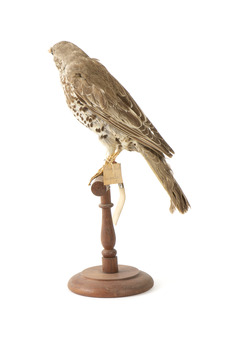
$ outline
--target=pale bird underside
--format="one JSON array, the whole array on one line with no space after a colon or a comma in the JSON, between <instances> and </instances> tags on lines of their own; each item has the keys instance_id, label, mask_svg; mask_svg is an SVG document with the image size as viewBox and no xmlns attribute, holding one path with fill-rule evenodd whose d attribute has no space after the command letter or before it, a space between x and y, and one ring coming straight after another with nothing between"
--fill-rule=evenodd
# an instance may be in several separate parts
<instances>
[{"instance_id":1,"label":"pale bird underside","mask_svg":"<svg viewBox=\"0 0 233 350\"><path fill-rule=\"evenodd\" d=\"M54 45L50 50L54 57L55 63L59 71L62 84L68 105L71 109L78 120L84 125L96 133L101 141L106 147L110 156L117 154L122 150L135 151L140 152L144 157L168 193L171 199L171 205L170 210L174 211L175 207L182 213L186 212L190 206L187 199L173 176L170 168L165 159L165 155L170 157L175 153L158 132L130 95L124 88L107 70L98 60L91 58L75 45L69 42L62 41Z\"/></svg>"}]
</instances>

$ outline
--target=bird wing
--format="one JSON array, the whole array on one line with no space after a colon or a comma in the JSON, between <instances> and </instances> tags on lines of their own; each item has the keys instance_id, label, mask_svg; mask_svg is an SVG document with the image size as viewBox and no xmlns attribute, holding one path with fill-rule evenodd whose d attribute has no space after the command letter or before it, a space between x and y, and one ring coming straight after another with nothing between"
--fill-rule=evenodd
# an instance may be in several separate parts
<instances>
[{"instance_id":1,"label":"bird wing","mask_svg":"<svg viewBox=\"0 0 233 350\"><path fill-rule=\"evenodd\" d=\"M83 57L78 61L66 67L66 75L68 82L72 85L75 95L87 105L90 110L111 125L123 132L128 136L134 139L143 145L153 150L161 152L170 157L175 153L162 137L154 126L144 114L131 96L127 91L107 70L104 66L94 59Z\"/></svg>"}]
</instances>

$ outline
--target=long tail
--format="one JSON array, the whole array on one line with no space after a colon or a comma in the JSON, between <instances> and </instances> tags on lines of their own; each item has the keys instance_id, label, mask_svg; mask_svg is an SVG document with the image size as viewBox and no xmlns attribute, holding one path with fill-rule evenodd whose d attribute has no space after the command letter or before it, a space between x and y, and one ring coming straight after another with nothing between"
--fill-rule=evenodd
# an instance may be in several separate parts
<instances>
[{"instance_id":1,"label":"long tail","mask_svg":"<svg viewBox=\"0 0 233 350\"><path fill-rule=\"evenodd\" d=\"M185 213L189 209L190 205L187 199L179 185L173 176L172 171L170 167L167 163L163 154L159 154L143 146L140 148L140 152L146 160L157 177L169 195L171 199L170 211L173 213L176 207L181 213Z\"/></svg>"}]
</instances>

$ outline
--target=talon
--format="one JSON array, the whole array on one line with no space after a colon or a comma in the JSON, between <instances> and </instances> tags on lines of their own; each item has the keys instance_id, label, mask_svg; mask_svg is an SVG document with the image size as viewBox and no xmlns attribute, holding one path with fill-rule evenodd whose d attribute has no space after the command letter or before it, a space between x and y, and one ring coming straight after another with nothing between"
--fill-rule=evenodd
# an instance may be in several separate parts
<instances>
[{"instance_id":1,"label":"talon","mask_svg":"<svg viewBox=\"0 0 233 350\"><path fill-rule=\"evenodd\" d=\"M99 169L97 173L93 176L91 178L88 185L91 185L92 181L96 178L101 175L103 175L103 167Z\"/></svg>"}]
</instances>

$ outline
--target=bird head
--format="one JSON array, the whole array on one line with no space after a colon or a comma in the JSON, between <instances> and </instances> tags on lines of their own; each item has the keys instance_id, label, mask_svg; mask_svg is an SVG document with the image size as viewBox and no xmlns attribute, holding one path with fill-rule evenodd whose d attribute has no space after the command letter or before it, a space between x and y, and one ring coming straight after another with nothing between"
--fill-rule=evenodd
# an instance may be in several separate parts
<instances>
[{"instance_id":1,"label":"bird head","mask_svg":"<svg viewBox=\"0 0 233 350\"><path fill-rule=\"evenodd\" d=\"M64 69L67 64L76 56L76 57L81 55L81 56L88 57L84 51L83 51L75 45L73 43L65 41L60 41L62 42L59 42L49 49L49 53L53 54L54 60L56 65L59 70Z\"/></svg>"}]
</instances>

